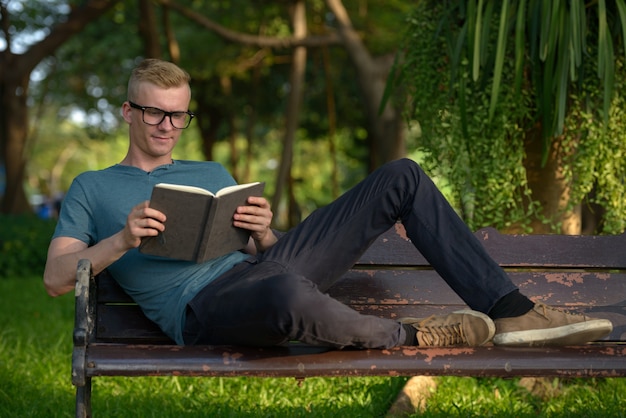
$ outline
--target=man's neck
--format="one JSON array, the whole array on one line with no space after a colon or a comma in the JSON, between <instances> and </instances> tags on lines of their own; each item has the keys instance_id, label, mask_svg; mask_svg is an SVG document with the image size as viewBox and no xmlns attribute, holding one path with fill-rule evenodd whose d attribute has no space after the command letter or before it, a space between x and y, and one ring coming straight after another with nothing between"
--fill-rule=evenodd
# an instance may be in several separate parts
<instances>
[{"instance_id":1,"label":"man's neck","mask_svg":"<svg viewBox=\"0 0 626 418\"><path fill-rule=\"evenodd\" d=\"M173 163L171 156L155 159L154 158L148 159L144 159L132 157L131 155L127 155L119 164L121 165L130 166L136 167L143 170L147 172L151 172L158 167L169 164Z\"/></svg>"}]
</instances>

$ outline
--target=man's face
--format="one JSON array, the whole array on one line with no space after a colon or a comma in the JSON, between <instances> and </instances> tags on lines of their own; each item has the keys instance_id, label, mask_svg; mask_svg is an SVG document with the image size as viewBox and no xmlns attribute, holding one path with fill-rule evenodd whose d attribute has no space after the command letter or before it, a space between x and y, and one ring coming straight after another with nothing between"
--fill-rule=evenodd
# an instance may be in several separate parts
<instances>
[{"instance_id":1,"label":"man's face","mask_svg":"<svg viewBox=\"0 0 626 418\"><path fill-rule=\"evenodd\" d=\"M131 107L126 101L123 106L123 116L129 125L130 145L130 150L133 155L140 158L153 160L165 164L170 162L172 151L177 143L183 130L173 127L170 117L166 117L157 125L150 125L143 122L142 110ZM140 106L157 108L169 112L187 111L190 103L190 90L188 86L184 86L166 89L160 88L153 84L144 82L140 85L136 96L130 100Z\"/></svg>"}]
</instances>

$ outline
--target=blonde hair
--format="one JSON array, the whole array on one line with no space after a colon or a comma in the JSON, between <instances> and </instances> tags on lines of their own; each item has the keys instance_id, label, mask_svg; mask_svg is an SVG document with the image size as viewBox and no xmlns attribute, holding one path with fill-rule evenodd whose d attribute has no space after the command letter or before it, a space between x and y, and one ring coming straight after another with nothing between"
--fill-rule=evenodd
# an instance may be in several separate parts
<instances>
[{"instance_id":1,"label":"blonde hair","mask_svg":"<svg viewBox=\"0 0 626 418\"><path fill-rule=\"evenodd\" d=\"M127 94L129 100L133 100L138 93L139 85L143 82L148 82L165 89L174 87L178 87L189 84L191 77L187 72L176 65L170 62L157 59L144 59L132 72L128 84L128 89Z\"/></svg>"}]
</instances>

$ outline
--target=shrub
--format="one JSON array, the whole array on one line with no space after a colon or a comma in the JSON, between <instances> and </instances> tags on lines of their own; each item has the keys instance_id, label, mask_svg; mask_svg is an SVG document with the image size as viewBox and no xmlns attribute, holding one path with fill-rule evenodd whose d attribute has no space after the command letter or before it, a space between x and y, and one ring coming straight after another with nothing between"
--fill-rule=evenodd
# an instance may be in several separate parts
<instances>
[{"instance_id":1,"label":"shrub","mask_svg":"<svg viewBox=\"0 0 626 418\"><path fill-rule=\"evenodd\" d=\"M55 220L45 220L32 215L6 215L0 214L0 278L42 276L44 269L48 245L56 224Z\"/></svg>"}]
</instances>

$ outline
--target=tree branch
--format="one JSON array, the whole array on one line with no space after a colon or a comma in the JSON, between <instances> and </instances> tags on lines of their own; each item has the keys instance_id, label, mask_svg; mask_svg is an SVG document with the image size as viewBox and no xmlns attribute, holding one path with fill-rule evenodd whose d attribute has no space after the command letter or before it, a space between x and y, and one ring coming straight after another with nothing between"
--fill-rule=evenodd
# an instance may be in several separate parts
<instances>
[{"instance_id":1,"label":"tree branch","mask_svg":"<svg viewBox=\"0 0 626 418\"><path fill-rule=\"evenodd\" d=\"M218 24L202 15L171 0L157 0L163 5L177 11L182 15L211 31L223 39L227 41L239 44L264 48L289 49L300 46L309 47L316 47L341 44L341 40L337 34L333 33L321 36L308 36L304 38L298 38L294 37L284 38L254 35L233 31Z\"/></svg>"},{"instance_id":2,"label":"tree branch","mask_svg":"<svg viewBox=\"0 0 626 418\"><path fill-rule=\"evenodd\" d=\"M40 42L34 45L16 61L16 65L20 67L14 70L18 73L23 74L30 73L34 67L40 63L42 59L54 53L58 47L59 47L72 36L82 31L85 26L102 15L121 0L91 0L79 7L73 8L65 21L55 26L47 37Z\"/></svg>"}]
</instances>

